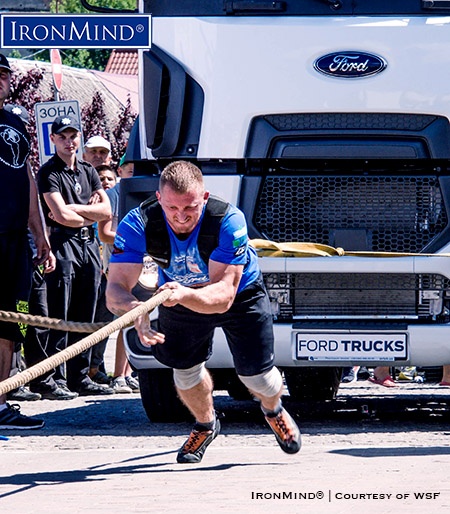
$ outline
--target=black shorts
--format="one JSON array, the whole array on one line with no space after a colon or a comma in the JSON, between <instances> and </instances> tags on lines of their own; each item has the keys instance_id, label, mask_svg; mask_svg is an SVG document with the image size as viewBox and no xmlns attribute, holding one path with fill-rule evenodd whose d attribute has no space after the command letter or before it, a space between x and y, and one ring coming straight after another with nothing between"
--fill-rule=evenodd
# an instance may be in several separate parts
<instances>
[{"instance_id":1,"label":"black shorts","mask_svg":"<svg viewBox=\"0 0 450 514\"><path fill-rule=\"evenodd\" d=\"M224 314L200 314L180 306L167 308L163 306L159 306L159 329L165 336L165 343L152 346L152 353L160 362L172 368L186 369L208 360L212 353L212 344L214 329L218 327L222 328L227 339L237 373L243 376L252 376L273 368L274 355L273 350L274 345L273 326L270 304L267 293L261 279L249 286L237 295L232 307Z\"/></svg>"},{"instance_id":2,"label":"black shorts","mask_svg":"<svg viewBox=\"0 0 450 514\"><path fill-rule=\"evenodd\" d=\"M6 233L0 234L0 264L1 276L0 299L0 310L11 312L28 312L28 301L31 288L32 268L32 260L30 243L26 232L20 233ZM17 343L22 342L25 334L23 326L17 323L0 322L0 338L6 339Z\"/></svg>"}]
</instances>

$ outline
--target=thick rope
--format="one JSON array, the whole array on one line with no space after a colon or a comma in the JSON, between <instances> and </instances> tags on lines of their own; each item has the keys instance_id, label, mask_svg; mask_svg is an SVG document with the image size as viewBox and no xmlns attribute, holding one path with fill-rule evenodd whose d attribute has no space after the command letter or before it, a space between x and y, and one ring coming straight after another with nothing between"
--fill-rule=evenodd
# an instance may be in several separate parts
<instances>
[{"instance_id":1,"label":"thick rope","mask_svg":"<svg viewBox=\"0 0 450 514\"><path fill-rule=\"evenodd\" d=\"M30 325L38 327L64 331L70 332L91 333L101 329L109 323L98 323L76 322L29 314L20 312L2 311L0 309L0 321Z\"/></svg>"},{"instance_id":2,"label":"thick rope","mask_svg":"<svg viewBox=\"0 0 450 514\"><path fill-rule=\"evenodd\" d=\"M309 257L326 256L324 257L337 256L368 257L390 258L401 257L450 257L450 253L438 253L434 254L422 253L392 252L364 251L346 251L340 247L334 247L322 244L309 242L290 242L278 243L273 241L261 239L250 239L249 244L256 250L258 257Z\"/></svg>"},{"instance_id":3,"label":"thick rope","mask_svg":"<svg viewBox=\"0 0 450 514\"><path fill-rule=\"evenodd\" d=\"M164 290L152 297L148 300L112 322L90 335L68 347L60 352L25 370L7 379L0 383L0 395L4 394L21 386L49 371L93 346L113 333L130 325L140 316L150 312L165 301L171 296L172 291L168 290Z\"/></svg>"}]
</instances>

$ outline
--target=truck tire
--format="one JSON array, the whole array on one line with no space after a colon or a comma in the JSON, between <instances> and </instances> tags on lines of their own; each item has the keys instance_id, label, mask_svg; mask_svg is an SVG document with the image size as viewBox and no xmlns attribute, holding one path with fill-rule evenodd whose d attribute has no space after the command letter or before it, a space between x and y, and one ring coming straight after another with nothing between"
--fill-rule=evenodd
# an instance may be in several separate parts
<instances>
[{"instance_id":1,"label":"truck tire","mask_svg":"<svg viewBox=\"0 0 450 514\"><path fill-rule=\"evenodd\" d=\"M165 422L169 423L176 422L192 421L192 417L188 410L182 403L178 397L174 385L172 371L171 369L145 369L143 370L138 370L141 400L148 419L152 422L161 423Z\"/></svg>"},{"instance_id":2,"label":"truck tire","mask_svg":"<svg viewBox=\"0 0 450 514\"><path fill-rule=\"evenodd\" d=\"M284 376L291 400L296 401L329 401L334 400L338 391L342 374L342 368L338 367L297 367L295 368L284 368Z\"/></svg>"},{"instance_id":3,"label":"truck tire","mask_svg":"<svg viewBox=\"0 0 450 514\"><path fill-rule=\"evenodd\" d=\"M247 388L239 379L234 368L227 369L216 369L210 370L213 380L215 390L226 390L231 398L238 401L243 401L252 400L253 397Z\"/></svg>"}]
</instances>

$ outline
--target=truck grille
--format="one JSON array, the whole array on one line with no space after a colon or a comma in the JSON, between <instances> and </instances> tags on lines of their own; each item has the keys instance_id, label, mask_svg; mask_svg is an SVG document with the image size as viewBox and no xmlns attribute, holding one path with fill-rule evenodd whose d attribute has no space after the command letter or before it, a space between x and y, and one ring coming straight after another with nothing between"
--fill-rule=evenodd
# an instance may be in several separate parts
<instances>
[{"instance_id":1,"label":"truck grille","mask_svg":"<svg viewBox=\"0 0 450 514\"><path fill-rule=\"evenodd\" d=\"M304 319L361 318L434 320L445 321L448 317L448 313L444 312L444 299L450 296L450 281L445 277L435 274L390 274L350 273L266 273L264 279L272 304L274 314L278 321L292 321L296 319Z\"/></svg>"},{"instance_id":2,"label":"truck grille","mask_svg":"<svg viewBox=\"0 0 450 514\"><path fill-rule=\"evenodd\" d=\"M394 175L362 176L337 175L268 176L264 178L253 219L254 224L264 237L278 242L293 241L312 242L342 247L346 250L365 250L395 252L420 252L447 226L448 222L438 176L398 176Z\"/></svg>"}]
</instances>

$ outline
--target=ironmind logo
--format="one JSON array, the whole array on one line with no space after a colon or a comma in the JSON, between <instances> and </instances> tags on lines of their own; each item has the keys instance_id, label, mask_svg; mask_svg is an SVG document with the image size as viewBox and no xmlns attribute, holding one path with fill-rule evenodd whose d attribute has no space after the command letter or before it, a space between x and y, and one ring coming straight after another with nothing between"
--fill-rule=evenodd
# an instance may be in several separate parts
<instances>
[{"instance_id":1,"label":"ironmind logo","mask_svg":"<svg viewBox=\"0 0 450 514\"><path fill-rule=\"evenodd\" d=\"M106 48L149 48L151 44L151 15L130 14L112 15L18 15L3 14L1 18L0 31L1 36L0 48L87 48L91 49Z\"/></svg>"}]
</instances>

